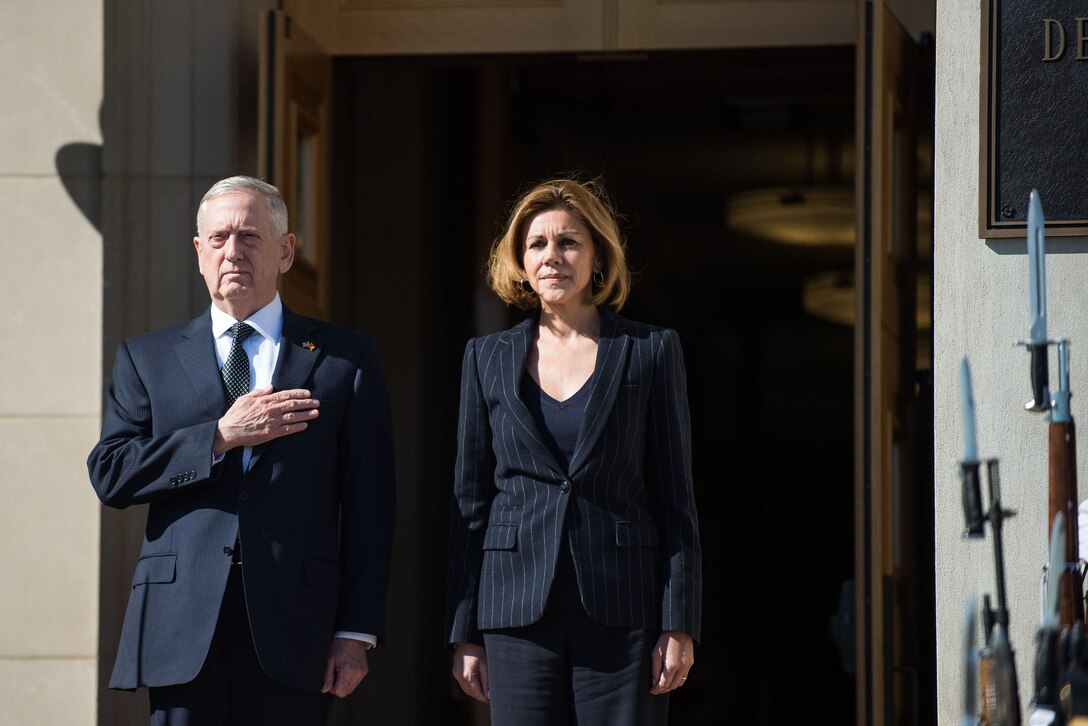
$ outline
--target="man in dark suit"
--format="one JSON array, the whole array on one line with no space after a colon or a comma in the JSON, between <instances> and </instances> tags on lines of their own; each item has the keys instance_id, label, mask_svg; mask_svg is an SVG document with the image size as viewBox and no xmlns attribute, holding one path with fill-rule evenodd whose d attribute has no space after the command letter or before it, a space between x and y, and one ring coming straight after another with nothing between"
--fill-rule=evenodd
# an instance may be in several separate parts
<instances>
[{"instance_id":1,"label":"man in dark suit","mask_svg":"<svg viewBox=\"0 0 1088 726\"><path fill-rule=\"evenodd\" d=\"M211 308L191 322L124 341L118 349L104 413L102 437L87 459L91 481L102 502L116 508L149 503L144 545L136 569L110 687L128 690L148 686L153 724L190 726L245 724L305 726L324 722L332 696L347 697L367 674L367 652L382 636L394 515L392 424L386 383L375 345L368 337L290 312L280 303L276 280L292 266L296 239L288 232L286 207L276 188L250 177L233 177L214 184L199 205L194 243L200 271L211 295Z\"/></svg>"}]
</instances>

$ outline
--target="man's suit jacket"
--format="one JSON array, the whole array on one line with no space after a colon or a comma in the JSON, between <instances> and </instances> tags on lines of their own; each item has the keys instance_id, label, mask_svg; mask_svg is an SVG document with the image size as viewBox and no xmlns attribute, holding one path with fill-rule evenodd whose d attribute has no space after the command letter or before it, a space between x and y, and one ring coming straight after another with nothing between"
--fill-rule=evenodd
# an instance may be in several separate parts
<instances>
[{"instance_id":1,"label":"man's suit jacket","mask_svg":"<svg viewBox=\"0 0 1088 726\"><path fill-rule=\"evenodd\" d=\"M304 430L254 448L248 473L242 474L240 447L213 466L211 453L216 422L228 408L207 313L188 323L125 341L118 349L105 408L101 439L87 459L92 484L103 503L116 508L149 503L145 538L136 569L110 687L126 689L186 683L198 674L209 648L231 564L236 538L240 538L244 586L255 648L265 673L280 684L319 691L334 631L382 634L394 515L392 424L387 387L375 344L365 336L284 310L283 336L272 382L276 390L306 388L320 401L319 416Z\"/></svg>"},{"instance_id":2,"label":"man's suit jacket","mask_svg":"<svg viewBox=\"0 0 1088 726\"><path fill-rule=\"evenodd\" d=\"M676 332L632 322L603 310L597 358L584 420L568 472L563 470L541 434L538 424L519 396L527 357L537 322L533 317L509 330L469 341L462 370L459 445L455 475L448 595L448 642L482 642L480 630L526 626L542 617L554 577L559 548L569 542L582 602L591 617L606 625L683 631L700 638L701 559L691 474L690 431L684 365Z\"/></svg>"}]
</instances>

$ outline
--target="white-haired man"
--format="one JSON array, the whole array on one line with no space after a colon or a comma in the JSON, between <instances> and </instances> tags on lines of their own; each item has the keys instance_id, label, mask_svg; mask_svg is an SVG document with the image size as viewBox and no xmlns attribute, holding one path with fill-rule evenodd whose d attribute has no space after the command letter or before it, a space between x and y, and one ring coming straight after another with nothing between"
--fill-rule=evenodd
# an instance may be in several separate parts
<instances>
[{"instance_id":1,"label":"white-haired man","mask_svg":"<svg viewBox=\"0 0 1088 726\"><path fill-rule=\"evenodd\" d=\"M145 540L135 574L110 687L124 689L149 688L153 726L274 725L309 726L323 723L333 696L347 696L367 674L367 651L382 636L395 506L391 416L386 383L374 342L364 335L292 313L280 301L276 282L293 264L296 238L288 230L287 210L277 188L250 177L231 177L215 184L199 204L194 242L198 264L212 300L208 311L187 323L127 340L119 346L104 412L102 437L87 459L91 481L100 499L111 508L148 503Z\"/></svg>"}]
</instances>

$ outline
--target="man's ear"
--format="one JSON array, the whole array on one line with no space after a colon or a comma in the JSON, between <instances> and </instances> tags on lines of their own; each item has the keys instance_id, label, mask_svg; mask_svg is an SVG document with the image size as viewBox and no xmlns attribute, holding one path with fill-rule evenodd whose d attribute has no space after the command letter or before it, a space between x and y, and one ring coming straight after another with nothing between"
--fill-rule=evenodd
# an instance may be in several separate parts
<instances>
[{"instance_id":1,"label":"man's ear","mask_svg":"<svg viewBox=\"0 0 1088 726\"><path fill-rule=\"evenodd\" d=\"M294 259L296 243L296 236L292 233L288 233L283 239L281 244L279 268L280 274L284 274L292 267Z\"/></svg>"},{"instance_id":2,"label":"man's ear","mask_svg":"<svg viewBox=\"0 0 1088 726\"><path fill-rule=\"evenodd\" d=\"M198 263L198 270L202 276L203 274L200 251L201 253L201 246L199 236L194 236L193 241L194 247L196 251Z\"/></svg>"}]
</instances>

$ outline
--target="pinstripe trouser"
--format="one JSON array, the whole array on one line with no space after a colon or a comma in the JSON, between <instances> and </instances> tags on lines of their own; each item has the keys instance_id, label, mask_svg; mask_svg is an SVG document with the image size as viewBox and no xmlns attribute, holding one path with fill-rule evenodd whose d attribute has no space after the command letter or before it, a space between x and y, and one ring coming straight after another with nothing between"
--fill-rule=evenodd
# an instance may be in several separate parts
<instances>
[{"instance_id":1,"label":"pinstripe trouser","mask_svg":"<svg viewBox=\"0 0 1088 726\"><path fill-rule=\"evenodd\" d=\"M525 627L484 631L484 638L488 664L492 726L666 726L669 695L651 695L651 653L659 635L657 631L601 625L589 617L581 603L570 553L564 546L545 613L539 621Z\"/></svg>"}]
</instances>

